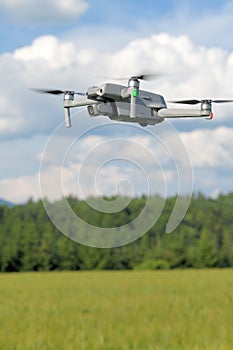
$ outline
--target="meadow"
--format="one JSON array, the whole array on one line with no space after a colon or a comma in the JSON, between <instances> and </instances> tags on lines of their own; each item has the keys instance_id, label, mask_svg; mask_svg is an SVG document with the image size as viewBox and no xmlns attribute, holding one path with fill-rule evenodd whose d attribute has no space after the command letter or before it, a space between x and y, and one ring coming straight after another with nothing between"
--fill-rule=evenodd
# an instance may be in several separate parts
<instances>
[{"instance_id":1,"label":"meadow","mask_svg":"<svg viewBox=\"0 0 233 350\"><path fill-rule=\"evenodd\" d=\"M233 349L232 325L233 321L233 269L211 269L207 270L140 271L114 271L18 273L0 274L0 350L39 350L43 349L108 350L188 350L229 350Z\"/></svg>"}]
</instances>

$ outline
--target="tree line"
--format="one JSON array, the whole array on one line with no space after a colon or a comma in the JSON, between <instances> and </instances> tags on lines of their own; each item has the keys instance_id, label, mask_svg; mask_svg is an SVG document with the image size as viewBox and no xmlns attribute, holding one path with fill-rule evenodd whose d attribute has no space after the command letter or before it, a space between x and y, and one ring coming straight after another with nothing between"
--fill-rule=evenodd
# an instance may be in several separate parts
<instances>
[{"instance_id":1,"label":"tree line","mask_svg":"<svg viewBox=\"0 0 233 350\"><path fill-rule=\"evenodd\" d=\"M71 270L99 270L106 269L110 270L131 269L156 269L233 267L233 193L226 195L220 195L214 200L199 194L193 196L188 212L182 222L172 234L166 234L165 230L171 210L174 206L176 198L167 198L163 212L158 221L140 238L134 242L124 246L110 249L88 247L77 243L66 237L53 225L47 215L42 202L29 200L25 205L18 205L10 208L5 205L0 205L0 271L5 272L28 271ZM89 207L86 202L71 197L67 199L75 212L91 224L100 227L117 227L129 222L138 215L145 205L146 198L133 198L124 209L115 214L102 213ZM111 201L114 198L106 198Z\"/></svg>"}]
</instances>

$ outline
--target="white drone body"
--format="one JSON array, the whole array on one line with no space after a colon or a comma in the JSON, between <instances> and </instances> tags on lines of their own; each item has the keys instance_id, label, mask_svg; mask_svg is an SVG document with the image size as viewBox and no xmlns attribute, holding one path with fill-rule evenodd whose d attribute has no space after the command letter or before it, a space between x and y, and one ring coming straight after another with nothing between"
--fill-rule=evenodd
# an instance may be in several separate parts
<instances>
[{"instance_id":1,"label":"white drone body","mask_svg":"<svg viewBox=\"0 0 233 350\"><path fill-rule=\"evenodd\" d=\"M127 87L119 84L107 83L97 87L90 87L85 94L72 91L50 90L40 90L38 91L57 95L64 94L64 102L65 122L67 127L71 127L70 109L76 107L87 106L87 111L91 117L100 116L100 115L109 117L112 120L123 122L133 122L138 123L142 126L153 125L160 123L166 118L191 118L202 117L209 119L213 119L212 106L212 102L216 103L233 102L233 100L212 100L208 99L202 100L195 100L169 101L173 103L187 104L191 105L200 104L200 109L186 108L168 108L163 96L150 92L139 89L140 85L139 80L146 79L145 75L130 77ZM86 96L75 99L75 94Z\"/></svg>"}]
</instances>

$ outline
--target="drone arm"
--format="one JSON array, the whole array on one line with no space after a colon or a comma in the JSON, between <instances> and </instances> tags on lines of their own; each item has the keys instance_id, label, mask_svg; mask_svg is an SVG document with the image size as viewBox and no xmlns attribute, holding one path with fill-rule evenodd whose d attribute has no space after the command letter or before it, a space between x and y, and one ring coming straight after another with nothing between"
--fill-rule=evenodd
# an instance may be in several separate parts
<instances>
[{"instance_id":1,"label":"drone arm","mask_svg":"<svg viewBox=\"0 0 233 350\"><path fill-rule=\"evenodd\" d=\"M136 108L137 98L139 91L139 81L136 79L130 79L128 88L125 88L121 90L121 96L122 98L126 98L130 97L130 118L132 119L136 118Z\"/></svg>"},{"instance_id":2,"label":"drone arm","mask_svg":"<svg viewBox=\"0 0 233 350\"><path fill-rule=\"evenodd\" d=\"M86 106L94 104L97 104L99 101L86 98L79 98L78 100L72 101L68 100L64 100L64 107L66 108L70 108L77 107Z\"/></svg>"},{"instance_id":3,"label":"drone arm","mask_svg":"<svg viewBox=\"0 0 233 350\"><path fill-rule=\"evenodd\" d=\"M85 98L81 98L75 101L73 100L64 100L64 107L65 123L67 128L71 127L70 109L70 108L77 107L86 106L96 104L98 103L98 101Z\"/></svg>"},{"instance_id":4,"label":"drone arm","mask_svg":"<svg viewBox=\"0 0 233 350\"><path fill-rule=\"evenodd\" d=\"M137 95L133 93L135 92L133 90L131 93L130 108L130 118L135 118L136 116L136 103Z\"/></svg>"},{"instance_id":5,"label":"drone arm","mask_svg":"<svg viewBox=\"0 0 233 350\"><path fill-rule=\"evenodd\" d=\"M158 113L159 117L166 118L183 118L188 117L186 118L199 117L205 117L205 118L210 116L210 112L209 111L193 109L177 109L167 108L163 108L158 111Z\"/></svg>"}]
</instances>

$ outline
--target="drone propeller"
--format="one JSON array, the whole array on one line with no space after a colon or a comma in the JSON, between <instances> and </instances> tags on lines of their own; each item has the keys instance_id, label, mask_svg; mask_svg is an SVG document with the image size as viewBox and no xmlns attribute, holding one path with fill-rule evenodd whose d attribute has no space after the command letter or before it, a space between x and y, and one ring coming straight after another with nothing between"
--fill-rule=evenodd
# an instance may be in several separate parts
<instances>
[{"instance_id":1,"label":"drone propeller","mask_svg":"<svg viewBox=\"0 0 233 350\"><path fill-rule=\"evenodd\" d=\"M184 104L194 105L196 104L208 102L209 103L232 103L233 101L233 100L228 100L224 99L214 100L208 99L200 100L192 99L194 100L189 99L191 100L185 100L171 101L167 101L171 103Z\"/></svg>"},{"instance_id":2,"label":"drone propeller","mask_svg":"<svg viewBox=\"0 0 233 350\"><path fill-rule=\"evenodd\" d=\"M46 94L50 94L57 95L69 93L75 94L83 96L87 95L86 94L82 92L68 91L58 90L54 89L50 90L44 89L32 89L33 91Z\"/></svg>"},{"instance_id":3,"label":"drone propeller","mask_svg":"<svg viewBox=\"0 0 233 350\"><path fill-rule=\"evenodd\" d=\"M165 73L145 73L143 74L135 75L129 78L130 77L105 77L108 79L112 79L116 81L123 81L131 79L143 80L147 81L151 81L159 78L165 75Z\"/></svg>"},{"instance_id":4,"label":"drone propeller","mask_svg":"<svg viewBox=\"0 0 233 350\"><path fill-rule=\"evenodd\" d=\"M149 81L157 79L165 75L165 73L149 73L145 74L137 75L131 78L137 78L135 79Z\"/></svg>"}]
</instances>

